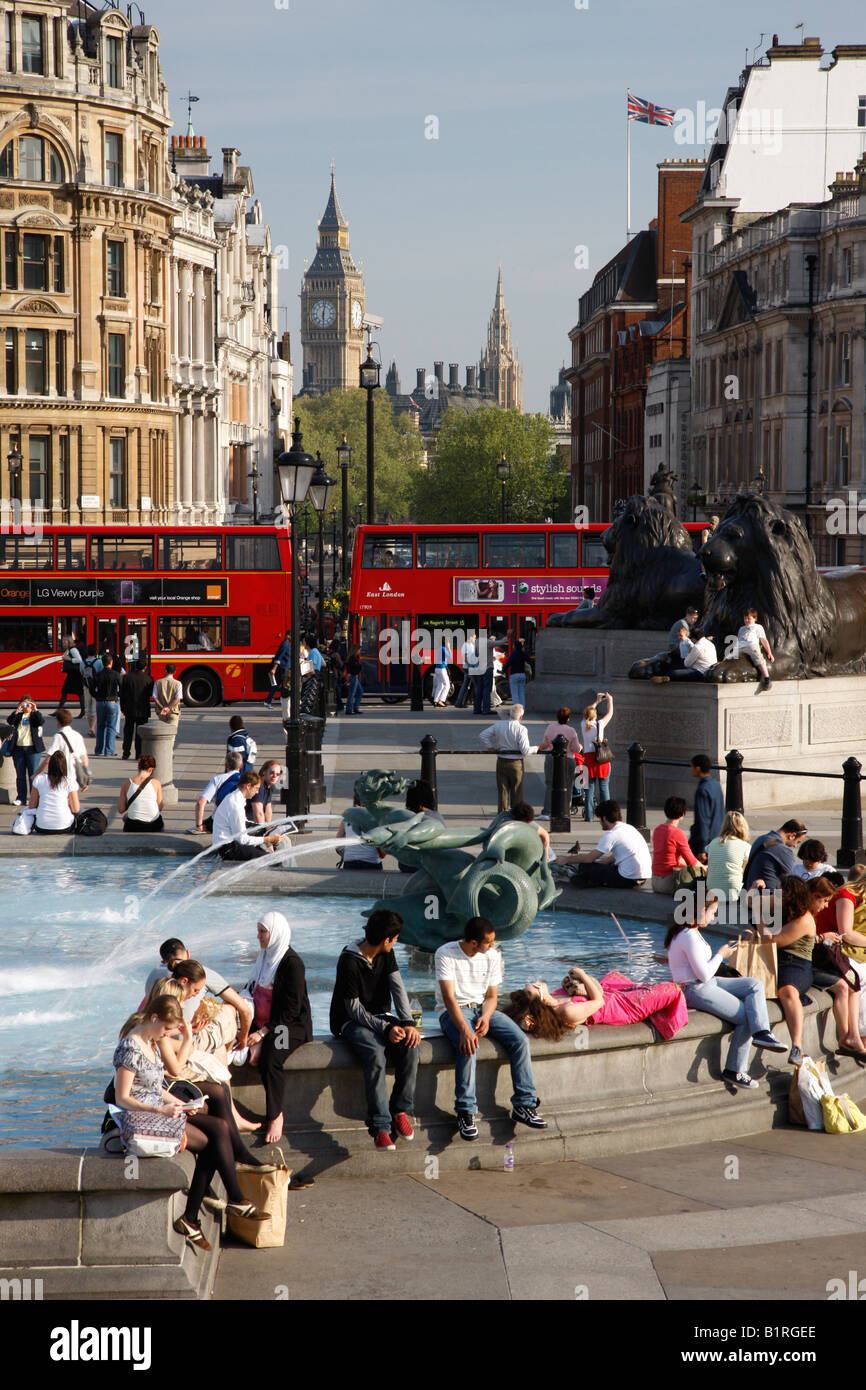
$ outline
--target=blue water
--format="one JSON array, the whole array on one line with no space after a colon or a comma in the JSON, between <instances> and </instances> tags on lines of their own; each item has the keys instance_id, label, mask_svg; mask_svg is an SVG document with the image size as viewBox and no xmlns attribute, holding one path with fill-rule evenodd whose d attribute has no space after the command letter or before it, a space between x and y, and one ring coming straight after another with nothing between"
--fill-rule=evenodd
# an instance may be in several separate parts
<instances>
[{"instance_id":1,"label":"blue water","mask_svg":"<svg viewBox=\"0 0 866 1390\"><path fill-rule=\"evenodd\" d=\"M170 872L165 859L116 857L30 862L0 861L0 900L4 904L0 945L0 1145L94 1143L105 1108L100 1098L111 1075L111 1059L122 1021L139 1006L147 973L159 963L158 944L168 936L179 936L198 959L241 987L258 950L254 931L261 912L279 906L293 926L293 945L305 962L315 1033L328 1036L328 1012L336 960L345 943L364 934L360 913L373 899L214 895L166 917L190 888L207 881L207 861L174 880L167 891L142 906L140 900ZM662 946L664 927L624 919L625 941L609 917L551 911L540 915L524 937L504 943L505 983L500 998L532 978L545 978L553 988L570 965L578 963L597 975L616 967L637 980L665 977L652 955ZM398 958L410 995L417 994L425 1009L425 1030L434 1031L432 957L398 946Z\"/></svg>"}]
</instances>

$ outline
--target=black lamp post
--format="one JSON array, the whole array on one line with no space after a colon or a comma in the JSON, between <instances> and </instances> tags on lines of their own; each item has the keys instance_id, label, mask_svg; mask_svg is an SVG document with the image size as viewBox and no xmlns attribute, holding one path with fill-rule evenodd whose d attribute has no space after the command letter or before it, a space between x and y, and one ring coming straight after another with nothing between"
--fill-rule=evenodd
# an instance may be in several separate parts
<instances>
[{"instance_id":1,"label":"black lamp post","mask_svg":"<svg viewBox=\"0 0 866 1390\"><path fill-rule=\"evenodd\" d=\"M7 457L10 481L10 499L13 503L17 500L21 504L21 484L23 468L23 457L17 441L14 441Z\"/></svg>"},{"instance_id":2,"label":"black lamp post","mask_svg":"<svg viewBox=\"0 0 866 1390\"><path fill-rule=\"evenodd\" d=\"M291 448L279 456L277 466L282 502L288 511L290 520L291 605L291 694L290 717L284 723L287 737L286 756L286 784L285 800L287 815L306 815L309 811L309 793L306 760L306 747L300 716L300 606L296 541L296 512L305 500L316 469L316 461L303 449L299 417L295 417Z\"/></svg>"},{"instance_id":3,"label":"black lamp post","mask_svg":"<svg viewBox=\"0 0 866 1390\"><path fill-rule=\"evenodd\" d=\"M259 475L257 467L257 460L254 458L251 471L246 476L252 481L253 507L253 525L258 526L258 489Z\"/></svg>"},{"instance_id":4,"label":"black lamp post","mask_svg":"<svg viewBox=\"0 0 866 1390\"><path fill-rule=\"evenodd\" d=\"M368 341L367 350L367 358L360 366L360 387L367 392L366 426L367 438L367 521L370 525L375 522L374 499L374 464L373 391L379 387L380 364L372 358L372 344Z\"/></svg>"},{"instance_id":5,"label":"black lamp post","mask_svg":"<svg viewBox=\"0 0 866 1390\"><path fill-rule=\"evenodd\" d=\"M331 522L331 593L336 588L337 574L337 534L336 525L337 509L335 505L332 505L330 510Z\"/></svg>"},{"instance_id":6,"label":"black lamp post","mask_svg":"<svg viewBox=\"0 0 866 1390\"><path fill-rule=\"evenodd\" d=\"M686 504L692 508L693 515L692 520L696 523L696 511L698 507L703 507L706 503L706 496L701 487L696 477L692 482L692 487L686 498Z\"/></svg>"},{"instance_id":7,"label":"black lamp post","mask_svg":"<svg viewBox=\"0 0 866 1390\"><path fill-rule=\"evenodd\" d=\"M334 486L334 480L326 474L320 452L316 451L316 470L309 484L309 496L318 515L318 545L319 549L318 566L317 636L320 647L324 640L324 535L323 531L324 517Z\"/></svg>"},{"instance_id":8,"label":"black lamp post","mask_svg":"<svg viewBox=\"0 0 866 1390\"><path fill-rule=\"evenodd\" d=\"M348 472L351 462L352 449L344 433L342 443L337 448L338 463L341 471L341 538L342 544L341 567L341 584L345 589L347 582L348 539L348 499L347 490Z\"/></svg>"},{"instance_id":9,"label":"black lamp post","mask_svg":"<svg viewBox=\"0 0 866 1390\"><path fill-rule=\"evenodd\" d=\"M504 452L501 457L496 466L497 477L499 478L501 486L501 522L504 524L506 520L506 483L510 476L511 466Z\"/></svg>"}]
</instances>

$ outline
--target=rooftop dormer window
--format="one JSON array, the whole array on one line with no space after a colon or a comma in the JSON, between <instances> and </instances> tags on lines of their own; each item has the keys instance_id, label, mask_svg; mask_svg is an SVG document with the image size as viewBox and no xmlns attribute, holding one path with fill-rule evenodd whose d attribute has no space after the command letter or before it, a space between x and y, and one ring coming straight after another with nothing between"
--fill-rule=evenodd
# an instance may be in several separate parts
<instances>
[{"instance_id":1,"label":"rooftop dormer window","mask_svg":"<svg viewBox=\"0 0 866 1390\"><path fill-rule=\"evenodd\" d=\"M123 44L121 38L114 36L108 36L105 40L105 82L108 87L119 88L123 86Z\"/></svg>"},{"instance_id":2,"label":"rooftop dormer window","mask_svg":"<svg viewBox=\"0 0 866 1390\"><path fill-rule=\"evenodd\" d=\"M24 15L21 20L21 46L22 72L36 74L43 74L45 70L44 55L43 24L40 17Z\"/></svg>"}]
</instances>

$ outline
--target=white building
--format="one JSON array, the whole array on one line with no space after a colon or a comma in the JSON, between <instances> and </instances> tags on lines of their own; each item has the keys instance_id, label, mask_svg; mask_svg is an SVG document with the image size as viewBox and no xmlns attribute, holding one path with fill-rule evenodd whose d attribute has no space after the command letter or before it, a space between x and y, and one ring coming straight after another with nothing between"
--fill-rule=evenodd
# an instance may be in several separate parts
<instances>
[{"instance_id":1,"label":"white building","mask_svg":"<svg viewBox=\"0 0 866 1390\"><path fill-rule=\"evenodd\" d=\"M648 492L651 477L662 463L678 476L677 492L681 503L690 491L693 477L691 457L691 391L689 358L670 358L653 363L648 373L644 417L644 469L643 492ZM680 520L690 519L681 511Z\"/></svg>"}]
</instances>

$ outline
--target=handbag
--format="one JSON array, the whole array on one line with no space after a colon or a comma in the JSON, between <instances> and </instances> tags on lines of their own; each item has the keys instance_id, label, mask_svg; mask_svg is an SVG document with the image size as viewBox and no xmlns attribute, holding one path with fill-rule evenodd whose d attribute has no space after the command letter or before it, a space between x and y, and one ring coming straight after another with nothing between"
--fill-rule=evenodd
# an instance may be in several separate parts
<instances>
[{"instance_id":1,"label":"handbag","mask_svg":"<svg viewBox=\"0 0 866 1390\"><path fill-rule=\"evenodd\" d=\"M778 971L777 948L772 942L747 940L739 935L736 950L729 963L741 977L757 979L763 984L766 998L777 998L778 984Z\"/></svg>"},{"instance_id":2,"label":"handbag","mask_svg":"<svg viewBox=\"0 0 866 1390\"><path fill-rule=\"evenodd\" d=\"M233 1234L244 1243L254 1248L282 1247L285 1240L287 1217L287 1196L291 1171L281 1160L277 1163L253 1167L240 1163L236 1165L239 1185L246 1201L252 1203L266 1220L253 1220L228 1213L228 1225Z\"/></svg>"},{"instance_id":3,"label":"handbag","mask_svg":"<svg viewBox=\"0 0 866 1390\"><path fill-rule=\"evenodd\" d=\"M846 1092L843 1096L822 1095L821 1104L825 1132L833 1134L843 1134L863 1131L866 1127L866 1118L855 1103L851 1101Z\"/></svg>"},{"instance_id":4,"label":"handbag","mask_svg":"<svg viewBox=\"0 0 866 1390\"><path fill-rule=\"evenodd\" d=\"M101 836L107 828L107 819L104 813L97 806L78 813L73 824L73 833L86 837L92 837Z\"/></svg>"},{"instance_id":5,"label":"handbag","mask_svg":"<svg viewBox=\"0 0 866 1390\"><path fill-rule=\"evenodd\" d=\"M13 753L15 745L15 735L11 734L5 738L0 746L0 757L11 757Z\"/></svg>"},{"instance_id":6,"label":"handbag","mask_svg":"<svg viewBox=\"0 0 866 1390\"><path fill-rule=\"evenodd\" d=\"M599 723L596 721L597 735L595 750L596 764L607 764L613 762L613 756L611 746L606 737L602 737Z\"/></svg>"},{"instance_id":7,"label":"handbag","mask_svg":"<svg viewBox=\"0 0 866 1390\"><path fill-rule=\"evenodd\" d=\"M31 833L36 820L36 810L31 808L25 807L16 815L11 828L12 833L18 835L27 835Z\"/></svg>"},{"instance_id":8,"label":"handbag","mask_svg":"<svg viewBox=\"0 0 866 1390\"><path fill-rule=\"evenodd\" d=\"M90 771L87 765L83 763L80 757L75 754L69 741L65 734L61 732L61 737L72 755L72 763L74 772L80 788L85 789L89 786L92 779Z\"/></svg>"},{"instance_id":9,"label":"handbag","mask_svg":"<svg viewBox=\"0 0 866 1390\"><path fill-rule=\"evenodd\" d=\"M121 1110L119 1120L120 1128L125 1151L141 1157L174 1157L186 1147L186 1115L176 1117L141 1111Z\"/></svg>"},{"instance_id":10,"label":"handbag","mask_svg":"<svg viewBox=\"0 0 866 1390\"><path fill-rule=\"evenodd\" d=\"M860 980L858 972L853 968L851 959L842 948L841 943L833 943L820 939L816 942L813 952L813 965L839 974L846 982L852 990L856 991L860 990Z\"/></svg>"}]
</instances>

